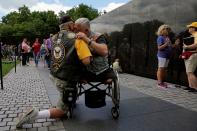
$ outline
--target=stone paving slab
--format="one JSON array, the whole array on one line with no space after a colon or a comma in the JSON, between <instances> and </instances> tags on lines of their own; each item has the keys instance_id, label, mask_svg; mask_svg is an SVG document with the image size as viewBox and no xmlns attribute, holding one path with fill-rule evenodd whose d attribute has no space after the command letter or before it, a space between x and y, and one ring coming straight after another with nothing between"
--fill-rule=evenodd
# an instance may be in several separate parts
<instances>
[{"instance_id":1,"label":"stone paving slab","mask_svg":"<svg viewBox=\"0 0 197 131\"><path fill-rule=\"evenodd\" d=\"M18 65L17 67L17 71L15 74L14 69L4 77L4 90L0 90L0 131L6 130L10 130L31 131L47 131L60 130L64 129L64 127L62 121L58 120L48 119L43 119L37 120L33 123L23 125L23 129L16 129L15 125L16 119L19 115L20 113L25 112L28 107L33 106L41 110L50 108L52 106L50 101L46 90L46 86L40 76L39 72L36 67L32 66L22 66Z\"/></svg>"},{"instance_id":2,"label":"stone paving slab","mask_svg":"<svg viewBox=\"0 0 197 131\"><path fill-rule=\"evenodd\" d=\"M129 88L134 89L145 94L155 97L180 106L190 110L195 111L197 112L197 94L192 93L185 90L183 90L183 87L179 88L176 88L175 85L168 83L170 86L169 88L165 89L158 88L156 82L157 84L156 80L151 79L137 76L128 74L121 74L119 75L120 79L120 84Z\"/></svg>"}]
</instances>

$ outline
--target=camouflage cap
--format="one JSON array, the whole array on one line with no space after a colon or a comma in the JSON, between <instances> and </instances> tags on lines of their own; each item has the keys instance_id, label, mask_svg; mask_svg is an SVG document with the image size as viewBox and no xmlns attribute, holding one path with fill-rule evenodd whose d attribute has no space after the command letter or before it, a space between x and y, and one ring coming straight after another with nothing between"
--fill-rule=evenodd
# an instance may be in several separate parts
<instances>
[{"instance_id":1,"label":"camouflage cap","mask_svg":"<svg viewBox=\"0 0 197 131\"><path fill-rule=\"evenodd\" d=\"M69 22L73 22L73 20L70 16L66 15L60 18L60 24L66 23Z\"/></svg>"}]
</instances>

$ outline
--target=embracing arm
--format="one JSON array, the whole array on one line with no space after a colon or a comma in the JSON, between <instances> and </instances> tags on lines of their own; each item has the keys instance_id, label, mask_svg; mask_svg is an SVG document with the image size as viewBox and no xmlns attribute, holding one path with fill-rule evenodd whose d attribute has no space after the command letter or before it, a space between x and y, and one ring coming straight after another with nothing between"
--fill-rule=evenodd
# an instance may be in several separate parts
<instances>
[{"instance_id":1,"label":"embracing arm","mask_svg":"<svg viewBox=\"0 0 197 131\"><path fill-rule=\"evenodd\" d=\"M89 41L89 45L98 55L103 56L107 56L108 54L108 48L106 44L104 43L97 43L96 41L90 40Z\"/></svg>"},{"instance_id":2,"label":"embracing arm","mask_svg":"<svg viewBox=\"0 0 197 131\"><path fill-rule=\"evenodd\" d=\"M82 39L87 43L90 48L94 50L94 53L95 51L98 55L103 56L107 56L108 54L108 48L106 43L103 42L105 41L101 41L101 43L97 43L96 41L92 40L85 35L84 33L80 32L77 34L77 38Z\"/></svg>"}]
</instances>

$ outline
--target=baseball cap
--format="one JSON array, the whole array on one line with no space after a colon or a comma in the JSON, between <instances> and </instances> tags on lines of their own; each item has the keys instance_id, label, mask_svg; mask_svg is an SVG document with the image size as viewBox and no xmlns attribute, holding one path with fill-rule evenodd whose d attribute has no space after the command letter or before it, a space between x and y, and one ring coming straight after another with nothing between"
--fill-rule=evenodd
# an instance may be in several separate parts
<instances>
[{"instance_id":1,"label":"baseball cap","mask_svg":"<svg viewBox=\"0 0 197 131\"><path fill-rule=\"evenodd\" d=\"M197 22L193 22L189 25L187 25L188 29L189 27L193 27L197 28Z\"/></svg>"},{"instance_id":2,"label":"baseball cap","mask_svg":"<svg viewBox=\"0 0 197 131\"><path fill-rule=\"evenodd\" d=\"M66 15L60 18L60 24L67 23L67 22L71 22L72 21L73 22L72 18L70 16Z\"/></svg>"}]
</instances>

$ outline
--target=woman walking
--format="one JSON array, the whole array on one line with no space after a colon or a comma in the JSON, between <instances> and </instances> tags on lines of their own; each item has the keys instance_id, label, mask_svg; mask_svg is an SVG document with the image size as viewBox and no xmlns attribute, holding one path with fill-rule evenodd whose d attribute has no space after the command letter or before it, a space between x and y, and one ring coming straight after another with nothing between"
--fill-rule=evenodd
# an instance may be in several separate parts
<instances>
[{"instance_id":1,"label":"woman walking","mask_svg":"<svg viewBox=\"0 0 197 131\"><path fill-rule=\"evenodd\" d=\"M40 51L41 44L40 46L39 40L37 37L32 47L33 51L34 59L36 68L37 66L38 68L38 63Z\"/></svg>"}]
</instances>

